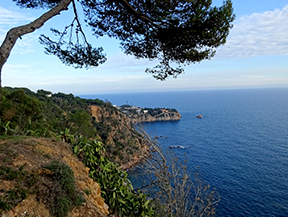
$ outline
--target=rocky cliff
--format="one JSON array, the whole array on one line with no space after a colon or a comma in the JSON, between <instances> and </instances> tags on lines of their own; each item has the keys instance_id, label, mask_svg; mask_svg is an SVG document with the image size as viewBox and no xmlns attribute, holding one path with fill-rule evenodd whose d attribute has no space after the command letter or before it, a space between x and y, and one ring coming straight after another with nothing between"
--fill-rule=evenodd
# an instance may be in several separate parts
<instances>
[{"instance_id":1,"label":"rocky cliff","mask_svg":"<svg viewBox=\"0 0 288 217\"><path fill-rule=\"evenodd\" d=\"M138 163L148 152L148 146L144 143L143 137L140 133L136 131L132 124L133 120L129 117L116 109L110 107L91 105L90 108L91 114L96 124L98 135L102 140L107 151L107 155L110 160L118 164L121 168L125 169L129 168Z\"/></svg>"},{"instance_id":2,"label":"rocky cliff","mask_svg":"<svg viewBox=\"0 0 288 217\"><path fill-rule=\"evenodd\" d=\"M55 209L64 210L67 199L62 194L60 199L56 197L63 192L59 188L59 181L64 173L61 169L58 177L53 176L54 172L50 169L47 169L47 165L57 162L57 165L62 165L72 169L75 181L76 190L83 200L81 205L75 207L68 212L68 217L90 217L100 217L107 216L108 212L108 207L101 195L101 191L98 184L88 177L89 170L73 155L69 145L63 142L57 142L51 139L37 138L28 138L22 139L18 137L17 139L4 140L0 141L0 184L1 188L0 195L0 201L1 205L0 213L4 217L25 216L52 217ZM4 211L11 206L12 201L14 203L10 211Z\"/></svg>"}]
</instances>

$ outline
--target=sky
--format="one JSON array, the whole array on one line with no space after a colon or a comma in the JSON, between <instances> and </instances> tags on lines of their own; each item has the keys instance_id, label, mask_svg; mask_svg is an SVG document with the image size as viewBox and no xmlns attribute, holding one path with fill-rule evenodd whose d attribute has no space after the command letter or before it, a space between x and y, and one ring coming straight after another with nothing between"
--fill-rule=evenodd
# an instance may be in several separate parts
<instances>
[{"instance_id":1,"label":"sky","mask_svg":"<svg viewBox=\"0 0 288 217\"><path fill-rule=\"evenodd\" d=\"M57 92L80 94L141 92L175 91L215 89L261 88L272 87L288 87L288 0L251 0L247 1L239 0L232 0L236 19L233 24L234 26L230 32L226 44L218 48L216 54L211 60L207 60L185 67L185 73L175 78L169 78L165 81L160 81L145 73L146 67L152 67L157 64L148 60L137 60L132 56L128 56L122 53L119 47L119 41L105 37L98 39L94 38L86 28L89 42L95 46L102 46L107 56L108 61L99 67L88 69L77 69L63 65L57 57L44 54L44 47L38 43L38 38L42 33L51 36L49 29L53 27L61 30L70 23L73 17L71 9L62 13L48 21L44 26L32 33L24 36L15 45L2 71L2 86L26 87L34 91L41 89ZM42 14L43 10L20 9L12 0L0 0L0 44L10 28L29 23ZM213 4L219 7L223 0L213 0Z\"/></svg>"}]
</instances>

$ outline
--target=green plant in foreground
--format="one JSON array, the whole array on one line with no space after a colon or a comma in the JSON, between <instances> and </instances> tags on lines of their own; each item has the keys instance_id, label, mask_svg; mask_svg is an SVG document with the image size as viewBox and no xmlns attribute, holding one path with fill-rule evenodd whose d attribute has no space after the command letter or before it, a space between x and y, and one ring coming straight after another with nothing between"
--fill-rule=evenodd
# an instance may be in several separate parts
<instances>
[{"instance_id":1,"label":"green plant in foreground","mask_svg":"<svg viewBox=\"0 0 288 217\"><path fill-rule=\"evenodd\" d=\"M144 216L142 217L154 216L154 212L153 208L150 204L150 200L147 199L147 195L139 192L137 194L133 192L133 187L130 181L127 177L127 173L122 171L118 169L116 165L108 160L109 159L103 156L105 149L100 141L95 140L93 141L87 141L79 137L77 142L73 146L73 151L82 161L86 166L90 168L90 172L89 176L100 185L102 197L103 197L110 208L110 212L114 212L118 215L123 216Z\"/></svg>"},{"instance_id":2,"label":"green plant in foreground","mask_svg":"<svg viewBox=\"0 0 288 217\"><path fill-rule=\"evenodd\" d=\"M51 176L53 182L51 194L46 198L49 202L48 206L49 206L52 216L57 215L55 216L63 217L67 216L68 212L72 210L73 207L81 205L85 201L82 195L78 194L75 184L74 173L69 166L59 162L55 161L45 167L53 172Z\"/></svg>"},{"instance_id":3,"label":"green plant in foreground","mask_svg":"<svg viewBox=\"0 0 288 217\"><path fill-rule=\"evenodd\" d=\"M14 189L5 190L3 189L1 190L0 203L0 214L1 212L10 210L14 207L17 206L18 203L27 198L29 191L29 186L27 186L26 179L29 177L28 173L23 171L23 167L22 165L19 169L15 169L10 167L2 166L0 166L0 180L16 181L17 184L16 184Z\"/></svg>"},{"instance_id":4,"label":"green plant in foreground","mask_svg":"<svg viewBox=\"0 0 288 217\"><path fill-rule=\"evenodd\" d=\"M90 189L84 189L84 193L88 196L92 194L90 193L92 193Z\"/></svg>"},{"instance_id":5,"label":"green plant in foreground","mask_svg":"<svg viewBox=\"0 0 288 217\"><path fill-rule=\"evenodd\" d=\"M7 202L6 202L4 198L0 197L0 213L1 215L2 211L7 211L11 209L12 208L10 204Z\"/></svg>"},{"instance_id":6,"label":"green plant in foreground","mask_svg":"<svg viewBox=\"0 0 288 217\"><path fill-rule=\"evenodd\" d=\"M17 206L21 201L25 199L31 194L36 194L39 199L48 207L52 216L63 217L67 216L68 212L72 210L75 206L79 206L85 201L82 195L77 191L75 183L74 174L71 168L63 163L55 161L44 167L50 171L49 173L40 174L33 172L24 171L24 165L17 168L1 165L0 166L0 180L12 181L14 183L14 187L9 189L0 189L0 216L3 211L8 211Z\"/></svg>"}]
</instances>

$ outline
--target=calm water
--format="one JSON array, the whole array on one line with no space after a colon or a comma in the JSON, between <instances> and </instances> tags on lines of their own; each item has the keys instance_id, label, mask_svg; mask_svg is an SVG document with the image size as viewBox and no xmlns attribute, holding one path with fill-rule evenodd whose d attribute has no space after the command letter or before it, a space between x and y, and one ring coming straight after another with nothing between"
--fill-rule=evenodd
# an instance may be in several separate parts
<instances>
[{"instance_id":1,"label":"calm water","mask_svg":"<svg viewBox=\"0 0 288 217\"><path fill-rule=\"evenodd\" d=\"M188 166L192 172L198 164L203 177L208 183L217 188L221 197L220 203L217 209L217 216L288 216L288 88L278 89L228 90L154 93L126 94L100 95L88 96L92 98L108 99L113 104L121 105L126 103L143 107L158 107L175 108L182 114L182 120L174 122L158 122L145 124L145 128L150 134L167 136L167 138L159 140L164 148L176 145L181 145L187 147L186 149L172 149L181 157L185 152L188 157ZM194 118L199 114L203 115L203 119Z\"/></svg>"}]
</instances>

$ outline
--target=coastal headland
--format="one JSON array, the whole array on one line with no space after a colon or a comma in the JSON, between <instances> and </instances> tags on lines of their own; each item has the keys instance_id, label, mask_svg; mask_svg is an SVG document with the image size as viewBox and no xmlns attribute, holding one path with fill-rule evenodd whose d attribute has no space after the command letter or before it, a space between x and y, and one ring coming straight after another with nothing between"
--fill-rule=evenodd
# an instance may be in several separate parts
<instances>
[{"instance_id":1,"label":"coastal headland","mask_svg":"<svg viewBox=\"0 0 288 217\"><path fill-rule=\"evenodd\" d=\"M154 122L159 121L177 121L181 119L182 117L180 113L175 109L167 108L143 108L135 106L128 105L116 106L114 105L115 109L116 108L123 113L125 113L131 120L134 123Z\"/></svg>"}]
</instances>

